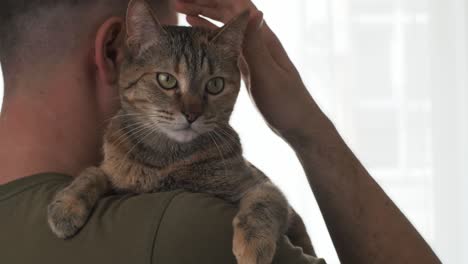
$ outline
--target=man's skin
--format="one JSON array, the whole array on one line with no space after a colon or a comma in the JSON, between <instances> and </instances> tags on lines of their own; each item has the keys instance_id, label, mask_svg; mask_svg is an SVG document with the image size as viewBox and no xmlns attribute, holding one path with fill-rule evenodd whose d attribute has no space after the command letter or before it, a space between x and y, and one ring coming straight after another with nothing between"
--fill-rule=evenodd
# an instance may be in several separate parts
<instances>
[{"instance_id":1,"label":"man's skin","mask_svg":"<svg viewBox=\"0 0 468 264\"><path fill-rule=\"evenodd\" d=\"M262 19L262 15L249 0L178 0L175 5L177 10L188 15L187 20L191 25L214 27L198 15L202 15L224 23L245 9L251 9L251 21L247 35L244 54L249 70L244 67L244 74L251 73L247 79L248 88L254 102L270 127L294 149L302 163L321 209L339 256L342 263L441 263L428 245L372 178L344 142L329 119L324 115L306 89L297 71L274 34ZM109 17L93 29L93 39L86 41L58 63L46 63L40 67L4 69L6 91L0 124L0 184L8 183L28 175L52 171L75 175L85 168L99 163L101 139L106 122L115 112L118 107L115 87L117 74L116 63L108 58L109 51L118 52L113 34L122 29L123 21L121 17ZM174 21L162 21L169 24Z\"/></svg>"}]
</instances>

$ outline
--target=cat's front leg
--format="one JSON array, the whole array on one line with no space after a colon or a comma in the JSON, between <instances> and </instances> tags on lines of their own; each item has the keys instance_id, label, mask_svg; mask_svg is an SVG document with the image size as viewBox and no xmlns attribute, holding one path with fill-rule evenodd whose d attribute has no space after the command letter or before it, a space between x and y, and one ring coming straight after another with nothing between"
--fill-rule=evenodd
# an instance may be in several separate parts
<instances>
[{"instance_id":1,"label":"cat's front leg","mask_svg":"<svg viewBox=\"0 0 468 264\"><path fill-rule=\"evenodd\" d=\"M88 219L90 213L99 199L105 194L109 192L111 187L107 175L100 169L96 167L91 167L82 172L68 187L58 192L48 207L48 222L54 234L63 239L69 238L75 235L84 225Z\"/></svg>"},{"instance_id":2,"label":"cat's front leg","mask_svg":"<svg viewBox=\"0 0 468 264\"><path fill-rule=\"evenodd\" d=\"M240 210L233 223L234 230L233 251L239 264L271 264L276 251L276 246L280 236L286 232L288 220L288 203L286 199L279 189L270 182L265 182L251 189L240 201Z\"/></svg>"}]
</instances>

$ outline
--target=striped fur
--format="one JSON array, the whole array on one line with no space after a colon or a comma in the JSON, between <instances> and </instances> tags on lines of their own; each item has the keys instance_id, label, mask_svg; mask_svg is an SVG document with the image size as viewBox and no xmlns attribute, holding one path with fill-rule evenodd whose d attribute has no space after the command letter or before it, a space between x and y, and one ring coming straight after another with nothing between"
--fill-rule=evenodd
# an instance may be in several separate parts
<instances>
[{"instance_id":1,"label":"striped fur","mask_svg":"<svg viewBox=\"0 0 468 264\"><path fill-rule=\"evenodd\" d=\"M240 140L237 134L228 123L240 89L240 75L238 66L244 30L247 24L248 14L244 14L225 26L221 32L213 32L202 29L170 26L162 28L142 1L136 0L129 6L127 54L122 64L120 76L121 110L112 120L106 132L103 149L105 158L100 167L87 169L65 189L59 192L49 208L49 223L56 234L63 238L71 237L82 227L98 199L111 191L126 193L145 193L183 189L189 191L207 193L239 205L239 212L234 221L234 251L239 263L271 263L279 236L287 233L309 253L314 252L300 217L291 209L285 197L273 183L260 171L243 158ZM179 124L187 125L182 112L195 106L203 112L182 137L179 133ZM211 96L205 92L206 82L215 77L224 77L226 89L219 95ZM178 89L166 90L159 86L156 76L160 72L172 74L178 81Z\"/></svg>"}]
</instances>

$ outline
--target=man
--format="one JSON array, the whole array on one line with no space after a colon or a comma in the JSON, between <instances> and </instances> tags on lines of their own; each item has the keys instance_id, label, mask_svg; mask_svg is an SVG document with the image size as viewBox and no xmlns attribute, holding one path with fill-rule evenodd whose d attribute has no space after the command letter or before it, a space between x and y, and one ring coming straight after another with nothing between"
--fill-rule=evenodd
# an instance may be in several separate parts
<instances>
[{"instance_id":1,"label":"man","mask_svg":"<svg viewBox=\"0 0 468 264\"><path fill-rule=\"evenodd\" d=\"M235 208L205 195L179 192L133 196L115 196L104 198L97 207L88 223L75 238L65 241L55 238L49 230L46 221L46 206L56 191L71 181L70 175L77 175L83 168L99 163L101 139L105 124L118 108L116 87L118 39L122 33L126 0L48 1L31 0L27 1L8 0L0 3L0 59L3 65L5 81L5 100L0 121L0 185L0 262L8 263L236 263L231 251L232 230L231 223ZM251 10L251 18L244 53L250 74L247 80L249 91L259 109L272 129L295 149L303 164L326 221L342 263L441 263L407 220L378 186L343 142L331 123L316 105L304 86L296 70L276 37L266 24L262 23L262 15L249 0L178 0L175 4L177 10L188 15L188 22L195 26L215 27L199 15L225 22L247 8ZM279 243L274 263L322 263L323 261L303 254L283 237ZM174 13L164 8L166 1L153 1L157 12L163 23L174 23Z\"/></svg>"}]
</instances>

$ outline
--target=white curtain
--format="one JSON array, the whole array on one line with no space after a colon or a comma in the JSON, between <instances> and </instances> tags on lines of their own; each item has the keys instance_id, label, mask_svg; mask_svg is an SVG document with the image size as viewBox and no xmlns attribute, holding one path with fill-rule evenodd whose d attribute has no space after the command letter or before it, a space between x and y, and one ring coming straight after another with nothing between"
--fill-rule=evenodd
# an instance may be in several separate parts
<instances>
[{"instance_id":1,"label":"white curtain","mask_svg":"<svg viewBox=\"0 0 468 264\"><path fill-rule=\"evenodd\" d=\"M278 34L303 76L311 93L334 122L352 148L377 180L433 247L445 263L468 263L468 202L468 192L463 189L468 187L468 70L468 37L466 16L468 5L465 0L295 0L285 1L255 0L259 7L265 12L267 21ZM242 138L247 157L269 175L285 192L296 209L303 215L320 256L325 257L330 264L339 263L324 223L299 163L288 146L272 134L252 105L246 93L242 91L233 121ZM2 92L0 81L0 100Z\"/></svg>"},{"instance_id":2,"label":"white curtain","mask_svg":"<svg viewBox=\"0 0 468 264\"><path fill-rule=\"evenodd\" d=\"M300 0L284 1L256 0L257 5L265 12L267 21L278 34L302 74L311 93L334 122L351 147L377 180L432 246L445 263L468 263L468 231L468 212L467 195L463 188L468 186L468 95L467 86L468 36L466 16L468 5L465 0ZM281 186L293 204L305 217L319 254L330 263L339 263L333 247L298 162L286 145L274 137L251 106L247 96L244 92L236 109L235 126L241 133L248 158L257 164Z\"/></svg>"}]
</instances>

